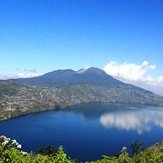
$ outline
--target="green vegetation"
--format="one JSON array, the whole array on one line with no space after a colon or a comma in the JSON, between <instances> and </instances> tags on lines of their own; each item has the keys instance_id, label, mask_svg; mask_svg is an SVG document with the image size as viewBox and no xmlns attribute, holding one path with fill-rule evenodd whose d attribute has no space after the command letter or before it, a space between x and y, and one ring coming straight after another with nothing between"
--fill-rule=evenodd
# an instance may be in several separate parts
<instances>
[{"instance_id":1,"label":"green vegetation","mask_svg":"<svg viewBox=\"0 0 163 163\"><path fill-rule=\"evenodd\" d=\"M85 71L61 70L57 70L43 75L38 77L30 78L3 80L0 81L0 120L4 120L28 114L30 113L56 109L64 109L68 107L84 103L84 104L89 103L114 103L135 104L139 104L157 106L163 106L163 96L156 95L151 92L135 86L128 84L126 84L113 78L105 73L104 71L97 68L90 68Z\"/></svg>"},{"instance_id":2,"label":"green vegetation","mask_svg":"<svg viewBox=\"0 0 163 163\"><path fill-rule=\"evenodd\" d=\"M15 140L11 140L5 136L0 136L0 163L77 163L77 160L72 160L64 151L61 145L58 150L54 150L53 146L49 146L45 148L41 148L36 151L37 152L32 152L28 153L21 150L21 144L20 144ZM132 157L127 153L127 148L123 147L121 151L121 154L115 156L109 157L111 156L103 156L103 159L95 161L89 161L91 162L86 161L86 163L157 163L162 163L163 161L163 152L159 151L155 152L154 150L150 150L148 149L143 151L139 151L139 149L142 144L141 142L136 141L136 142L131 144L132 149L136 150L133 147L137 146L136 151ZM156 143L156 146L159 147L163 145L162 141L160 144ZM154 149L155 145L154 145L152 149Z\"/></svg>"},{"instance_id":3,"label":"green vegetation","mask_svg":"<svg viewBox=\"0 0 163 163\"><path fill-rule=\"evenodd\" d=\"M138 140L135 142L131 143L130 147L132 150L132 154L133 156L137 155L140 151L140 147L145 143L141 142L139 142Z\"/></svg>"},{"instance_id":4,"label":"green vegetation","mask_svg":"<svg viewBox=\"0 0 163 163\"><path fill-rule=\"evenodd\" d=\"M11 140L5 136L0 136L0 163L73 163L77 162L75 160L71 160L64 151L62 147L58 147L60 148L57 150L53 150L53 148L46 148L46 149L45 153L33 153L35 152L28 153L21 150L21 145L14 140Z\"/></svg>"}]
</instances>

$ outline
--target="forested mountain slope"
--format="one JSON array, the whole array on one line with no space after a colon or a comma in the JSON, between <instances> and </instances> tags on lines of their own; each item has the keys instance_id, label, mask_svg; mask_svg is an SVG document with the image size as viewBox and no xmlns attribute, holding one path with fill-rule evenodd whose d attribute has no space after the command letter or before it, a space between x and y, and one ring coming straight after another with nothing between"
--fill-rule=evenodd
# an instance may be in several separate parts
<instances>
[{"instance_id":1,"label":"forested mountain slope","mask_svg":"<svg viewBox=\"0 0 163 163\"><path fill-rule=\"evenodd\" d=\"M119 103L136 104L140 104L158 106L163 106L163 97L141 88L134 86L130 84L126 84L120 81L113 78L112 76L108 75L101 69L92 67L86 70L82 69L78 71L74 71L69 69L65 70L58 70L51 72L45 74L41 76L32 78L14 79L0 81L0 119L6 119L11 118L17 116L39 111L55 109L62 109L66 107L83 103L99 102L106 103Z\"/></svg>"}]
</instances>

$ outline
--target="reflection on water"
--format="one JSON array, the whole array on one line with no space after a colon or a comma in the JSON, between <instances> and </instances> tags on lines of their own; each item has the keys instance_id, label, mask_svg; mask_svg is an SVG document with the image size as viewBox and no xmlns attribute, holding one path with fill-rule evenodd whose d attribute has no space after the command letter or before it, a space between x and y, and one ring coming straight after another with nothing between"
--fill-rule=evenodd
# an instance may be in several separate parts
<instances>
[{"instance_id":1,"label":"reflection on water","mask_svg":"<svg viewBox=\"0 0 163 163\"><path fill-rule=\"evenodd\" d=\"M23 145L23 150L28 151L34 151L38 148L47 146L52 145L56 148L62 145L68 155L72 158L76 158L80 161L90 161L94 160L101 159L102 155L112 155L116 154L120 152L123 146L127 146L129 153L130 147L130 143L139 140L145 142L144 148L158 141L163 141L163 108L145 106L135 105L111 104L96 104L92 103L90 104L84 104L66 108L65 110L59 111L52 111L40 113L33 114L22 117L17 118L10 120L0 122L0 135L5 135L10 138L15 139Z\"/></svg>"},{"instance_id":2,"label":"reflection on water","mask_svg":"<svg viewBox=\"0 0 163 163\"><path fill-rule=\"evenodd\" d=\"M99 104L90 104L88 105L79 105L77 109L72 107L71 107L67 110L71 111L76 112L81 116L84 117L88 120L93 119L99 119L100 123L107 129L116 128L120 130L124 130L128 131L131 130L136 131L139 135L144 133L142 132L150 132L152 127L157 126L163 128L163 108L161 107L156 107L139 105L135 105L131 106L132 105L118 104L107 104L103 105Z\"/></svg>"},{"instance_id":3,"label":"reflection on water","mask_svg":"<svg viewBox=\"0 0 163 163\"><path fill-rule=\"evenodd\" d=\"M141 114L139 112L135 112L134 114L131 112L119 112L117 113L108 113L101 116L100 121L102 125L103 125L107 128L115 127L119 129L132 130L130 129L135 130L140 134L144 131L150 131L150 125L149 127L148 122L149 116L145 115L145 117Z\"/></svg>"},{"instance_id":4,"label":"reflection on water","mask_svg":"<svg viewBox=\"0 0 163 163\"><path fill-rule=\"evenodd\" d=\"M110 113L103 114L100 118L100 123L106 128L108 128L115 127L119 129L130 130L135 130L139 133L137 134L141 134L145 131L150 131L152 126L151 124L154 124L163 128L163 111L161 107L160 110L150 110L150 106L148 109L149 110L142 110L140 111L139 109L132 111L134 110L127 110L118 112Z\"/></svg>"}]
</instances>

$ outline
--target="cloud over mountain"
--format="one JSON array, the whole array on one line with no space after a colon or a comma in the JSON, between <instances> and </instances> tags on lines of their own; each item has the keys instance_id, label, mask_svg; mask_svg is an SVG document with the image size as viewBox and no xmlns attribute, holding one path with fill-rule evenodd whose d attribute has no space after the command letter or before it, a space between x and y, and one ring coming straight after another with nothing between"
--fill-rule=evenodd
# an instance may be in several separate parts
<instances>
[{"instance_id":1,"label":"cloud over mountain","mask_svg":"<svg viewBox=\"0 0 163 163\"><path fill-rule=\"evenodd\" d=\"M106 65L104 67L104 71L110 75L124 82L133 84L144 88L152 91L156 93L161 94L163 95L163 77L161 76L157 78L153 78L152 76L145 76L148 71L156 69L156 67L155 65L151 65L146 61L139 65L140 64L128 63L118 64L117 62L111 61Z\"/></svg>"},{"instance_id":2,"label":"cloud over mountain","mask_svg":"<svg viewBox=\"0 0 163 163\"><path fill-rule=\"evenodd\" d=\"M38 73L36 69L30 70L25 69L24 72L17 73L19 74L17 75L19 79L20 78L25 78L36 77L42 75L41 73Z\"/></svg>"},{"instance_id":3,"label":"cloud over mountain","mask_svg":"<svg viewBox=\"0 0 163 163\"><path fill-rule=\"evenodd\" d=\"M17 68L16 71L12 72L4 72L6 73L2 72L0 74L0 79L5 79L3 80L10 79L23 78L27 78L36 77L42 75L42 73L37 72L37 70L36 69L28 70L26 69L22 70L19 68Z\"/></svg>"}]
</instances>

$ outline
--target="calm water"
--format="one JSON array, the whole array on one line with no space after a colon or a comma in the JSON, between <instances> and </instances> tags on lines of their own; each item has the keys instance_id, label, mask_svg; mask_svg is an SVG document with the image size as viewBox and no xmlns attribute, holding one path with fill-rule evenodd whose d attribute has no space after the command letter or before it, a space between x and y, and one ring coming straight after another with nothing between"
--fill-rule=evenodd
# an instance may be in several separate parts
<instances>
[{"instance_id":1,"label":"calm water","mask_svg":"<svg viewBox=\"0 0 163 163\"><path fill-rule=\"evenodd\" d=\"M11 139L15 139L22 144L22 149L25 151L35 151L37 148L52 145L57 148L61 145L63 146L67 154L72 158L76 158L80 161L101 159L103 155L113 155L119 153L123 146L127 146L129 152L131 152L130 147L130 143L137 140L144 141L144 148L158 141L163 141L163 108L135 105L128 105L116 104L112 105L104 104L106 105L96 104L90 104L86 105L75 106L67 109L63 111L52 111L33 114L13 119L0 122L0 135L5 135Z\"/></svg>"}]
</instances>

